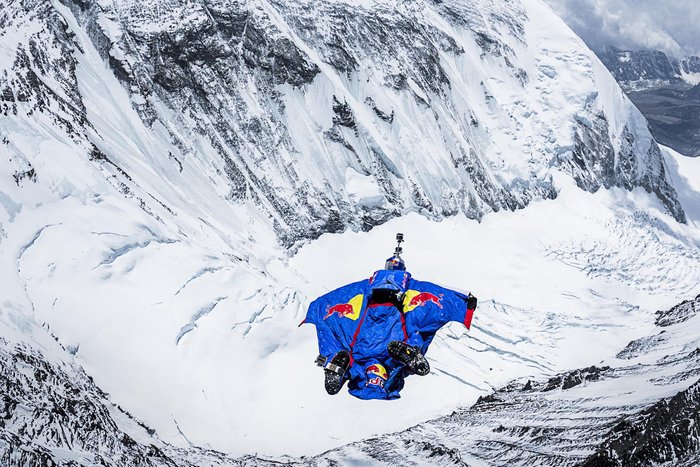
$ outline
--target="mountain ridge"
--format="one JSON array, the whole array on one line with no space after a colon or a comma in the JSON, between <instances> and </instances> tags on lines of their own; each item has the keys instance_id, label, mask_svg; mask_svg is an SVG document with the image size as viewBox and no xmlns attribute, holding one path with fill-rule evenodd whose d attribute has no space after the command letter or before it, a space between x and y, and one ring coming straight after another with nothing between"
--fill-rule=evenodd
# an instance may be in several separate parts
<instances>
[{"instance_id":1,"label":"mountain ridge","mask_svg":"<svg viewBox=\"0 0 700 467\"><path fill-rule=\"evenodd\" d=\"M241 4L171 2L162 7L153 2L65 2L95 48L127 91L131 104L161 147L140 149L153 163L168 168L169 183L178 184L178 173L205 170L199 177L213 177L229 204L252 202L271 223L280 240L288 246L301 239L350 227L366 229L413 209L436 219L462 212L475 219L492 210L521 208L532 199L556 197L556 192L542 167L557 166L573 175L581 188L594 191L603 186L642 187L658 195L678 220L684 217L665 175L658 149L641 122L626 128L610 119L596 94L577 96L568 83L558 92L571 93L579 113L560 130L530 142L523 128L544 124L537 115L550 112L538 102L507 102L519 87L547 89L550 65L527 67L515 53L531 55L520 37L525 27L524 8L420 2L407 6L387 2L352 9L343 3L328 8L321 2L306 2L295 7L261 1ZM174 209L158 193L136 189L131 166L115 143L104 145L113 130L126 134L110 122L97 128L75 90L80 88L74 53L80 53L59 11L44 0L48 35L41 42L60 44L60 62L44 61L42 82L54 79L49 73L59 72L59 86L71 90L51 118L64 122L67 133L89 129L79 137L93 160L106 161L117 179L150 210ZM497 122L531 154L528 165L507 154L515 148L497 142L503 138L488 133L489 121ZM468 82L454 67L463 68L472 55L476 66L499 77L489 82ZM370 203L349 195L347 170L352 170L374 194ZM634 121L634 109L613 91L609 98ZM22 72L25 61L43 61L30 39L28 48L38 56L17 61L12 72ZM601 171L586 149L595 143L605 165ZM435 115L416 127L409 120L423 113ZM40 93L35 109L46 110L49 99ZM326 174L315 173L306 161L321 162ZM442 191L430 188L436 177L448 183ZM324 137L309 139L309 128L319 128ZM295 112L309 121L301 127L292 119ZM5 79L5 94L14 94L13 81ZM430 161L417 169L407 158ZM185 25L175 23L178 14L191 18ZM426 139L408 138L406 131L416 131ZM422 151L402 155L411 144ZM19 84L37 80L19 74ZM391 57L407 53L409 58L401 62ZM309 27L323 17L324 28ZM569 105L564 94L555 105ZM466 105L462 116L454 105ZM457 27L472 31L466 38ZM382 25L373 21L374 14L382 18ZM359 87L364 78L369 86L366 90ZM393 114L392 122L380 116ZM377 69L369 74L367 64Z\"/></svg>"}]
</instances>

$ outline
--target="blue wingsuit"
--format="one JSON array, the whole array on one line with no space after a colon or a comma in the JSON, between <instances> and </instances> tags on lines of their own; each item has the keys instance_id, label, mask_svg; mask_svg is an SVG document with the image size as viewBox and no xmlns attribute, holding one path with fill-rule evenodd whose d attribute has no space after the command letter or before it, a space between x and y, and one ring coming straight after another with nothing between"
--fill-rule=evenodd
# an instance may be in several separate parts
<instances>
[{"instance_id":1,"label":"blue wingsuit","mask_svg":"<svg viewBox=\"0 0 700 467\"><path fill-rule=\"evenodd\" d=\"M449 321L462 322L469 330L475 309L468 309L468 296L432 283L413 279L409 272L381 270L375 272L371 278L343 286L316 299L309 307L304 323L313 323L316 327L320 354L330 361L339 350L350 351L351 360L348 387L350 394L362 399L397 399L409 372L403 364L391 358L387 350L388 343L393 340L403 341L419 348L424 355L436 332ZM398 307L396 303L378 302L372 299L373 291L382 287L402 292L402 300Z\"/></svg>"}]
</instances>

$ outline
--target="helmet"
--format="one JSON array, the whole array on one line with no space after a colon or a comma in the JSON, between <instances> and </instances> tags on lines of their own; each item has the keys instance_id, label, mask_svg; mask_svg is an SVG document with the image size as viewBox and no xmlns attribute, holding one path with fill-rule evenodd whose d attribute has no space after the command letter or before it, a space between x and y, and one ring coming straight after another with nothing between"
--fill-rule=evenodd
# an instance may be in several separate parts
<instances>
[{"instance_id":1,"label":"helmet","mask_svg":"<svg viewBox=\"0 0 700 467\"><path fill-rule=\"evenodd\" d=\"M405 262L397 255L396 255L386 260L385 267L386 270L400 270L405 271L406 269Z\"/></svg>"}]
</instances>

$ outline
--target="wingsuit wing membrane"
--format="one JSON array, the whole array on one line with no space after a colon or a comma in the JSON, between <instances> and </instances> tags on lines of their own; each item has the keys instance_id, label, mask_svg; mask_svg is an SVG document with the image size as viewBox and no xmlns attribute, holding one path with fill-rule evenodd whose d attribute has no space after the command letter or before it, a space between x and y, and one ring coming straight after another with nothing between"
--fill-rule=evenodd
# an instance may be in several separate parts
<instances>
[{"instance_id":1,"label":"wingsuit wing membrane","mask_svg":"<svg viewBox=\"0 0 700 467\"><path fill-rule=\"evenodd\" d=\"M459 292L444 288L429 282L413 280L410 283L410 289L406 292L403 303L408 338L407 342L411 345L418 346L424 354L438 330L450 321L462 322L469 330L471 323L471 318L467 319L470 314L467 306L468 296Z\"/></svg>"},{"instance_id":2,"label":"wingsuit wing membrane","mask_svg":"<svg viewBox=\"0 0 700 467\"><path fill-rule=\"evenodd\" d=\"M366 305L365 298L369 283L368 279L343 286L316 299L309 307L304 323L311 323L316 325L320 355L326 356L329 361L340 349L349 350L360 316Z\"/></svg>"}]
</instances>

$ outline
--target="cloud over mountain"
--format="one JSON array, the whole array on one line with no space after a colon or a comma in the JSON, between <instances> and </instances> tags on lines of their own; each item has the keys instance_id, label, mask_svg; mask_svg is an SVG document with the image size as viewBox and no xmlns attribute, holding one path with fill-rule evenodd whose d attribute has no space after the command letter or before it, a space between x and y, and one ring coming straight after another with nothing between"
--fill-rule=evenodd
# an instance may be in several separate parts
<instances>
[{"instance_id":1,"label":"cloud over mountain","mask_svg":"<svg viewBox=\"0 0 700 467\"><path fill-rule=\"evenodd\" d=\"M694 55L700 54L700 33L697 26L700 22L700 10L695 2L688 0L681 0L673 2L663 2L656 0L545 0L567 23L578 34L595 50L610 45L626 48L650 48L663 50L675 56Z\"/></svg>"}]
</instances>

